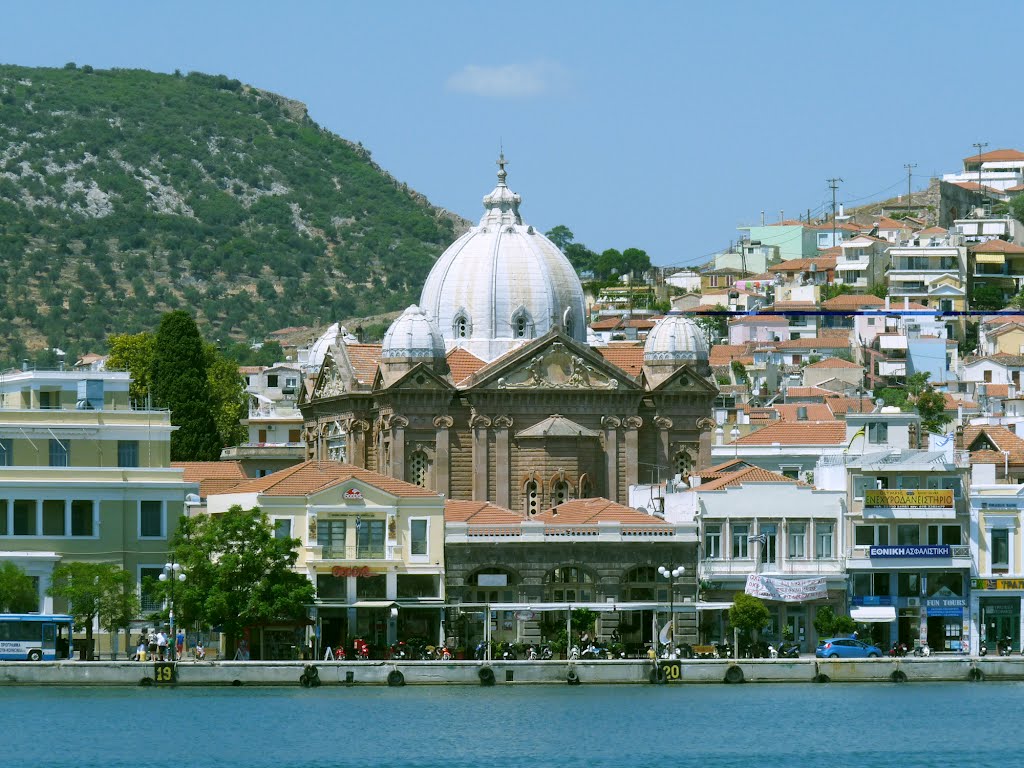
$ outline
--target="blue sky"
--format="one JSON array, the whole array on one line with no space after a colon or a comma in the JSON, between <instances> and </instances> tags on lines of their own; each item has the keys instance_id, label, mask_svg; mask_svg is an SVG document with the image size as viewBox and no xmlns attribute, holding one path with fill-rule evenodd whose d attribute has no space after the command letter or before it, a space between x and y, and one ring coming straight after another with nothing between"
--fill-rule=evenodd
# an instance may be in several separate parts
<instances>
[{"instance_id":1,"label":"blue sky","mask_svg":"<svg viewBox=\"0 0 1024 768\"><path fill-rule=\"evenodd\" d=\"M976 141L1024 149L1020 126L1024 102L1015 96L1020 47L998 30L1020 29L1024 14L1021 2L877 2L500 2L198 2L152 3L95 1L4 4L0 36L0 62L34 66L83 65L222 73L307 103L312 119L341 136L364 143L379 164L439 205L476 221L482 197L493 185L499 141L509 160L509 186L522 195L524 219L545 230L564 223L591 249L641 247L659 264L696 263L737 237L737 224L797 215L831 200L826 178L843 177L838 199L850 203L897 194L906 188L905 163L917 163L915 189L929 176L958 169Z\"/></svg>"}]
</instances>

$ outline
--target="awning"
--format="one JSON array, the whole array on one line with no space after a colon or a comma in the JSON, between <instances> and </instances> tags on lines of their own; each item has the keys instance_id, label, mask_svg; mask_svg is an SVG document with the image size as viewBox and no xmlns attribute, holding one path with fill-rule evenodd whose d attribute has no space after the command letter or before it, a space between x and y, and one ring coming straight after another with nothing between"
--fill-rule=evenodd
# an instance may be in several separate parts
<instances>
[{"instance_id":1,"label":"awning","mask_svg":"<svg viewBox=\"0 0 1024 768\"><path fill-rule=\"evenodd\" d=\"M365 600L361 601L358 601L347 607L360 608L389 608L396 605L395 601L383 600Z\"/></svg>"},{"instance_id":2,"label":"awning","mask_svg":"<svg viewBox=\"0 0 1024 768\"><path fill-rule=\"evenodd\" d=\"M983 264L997 264L1001 265L1005 263L1005 254L985 254L979 253L975 255L976 263Z\"/></svg>"},{"instance_id":3,"label":"awning","mask_svg":"<svg viewBox=\"0 0 1024 768\"><path fill-rule=\"evenodd\" d=\"M895 621L896 617L896 608L889 606L861 606L852 608L850 615L854 621L868 623L886 623Z\"/></svg>"}]
</instances>

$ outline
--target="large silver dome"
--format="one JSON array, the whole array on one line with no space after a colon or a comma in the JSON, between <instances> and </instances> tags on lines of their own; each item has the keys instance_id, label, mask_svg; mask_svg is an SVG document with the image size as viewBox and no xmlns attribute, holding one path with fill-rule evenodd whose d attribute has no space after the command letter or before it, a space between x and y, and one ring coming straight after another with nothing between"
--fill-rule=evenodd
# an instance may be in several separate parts
<instances>
[{"instance_id":1,"label":"large silver dome","mask_svg":"<svg viewBox=\"0 0 1024 768\"><path fill-rule=\"evenodd\" d=\"M708 347L701 327L691 318L676 312L671 312L649 332L644 345L644 363L695 361L708 361Z\"/></svg>"},{"instance_id":2,"label":"large silver dome","mask_svg":"<svg viewBox=\"0 0 1024 768\"><path fill-rule=\"evenodd\" d=\"M427 278L422 292L420 305L433 320L443 337L447 348L462 347L485 361L493 360L526 341L558 327L580 342L587 342L583 290L575 271L567 259L553 243L533 227L524 224L519 213L521 198L506 186L505 162L503 156L499 159L498 186L483 199L485 212L478 226L472 228L448 248L437 261Z\"/></svg>"}]
</instances>

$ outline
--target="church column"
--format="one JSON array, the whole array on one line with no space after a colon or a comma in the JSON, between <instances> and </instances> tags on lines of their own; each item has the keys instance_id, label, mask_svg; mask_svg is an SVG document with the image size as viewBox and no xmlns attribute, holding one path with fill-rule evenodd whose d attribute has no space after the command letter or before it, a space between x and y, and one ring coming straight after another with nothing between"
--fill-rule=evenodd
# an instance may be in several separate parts
<instances>
[{"instance_id":1,"label":"church column","mask_svg":"<svg viewBox=\"0 0 1024 768\"><path fill-rule=\"evenodd\" d=\"M487 446L488 436L487 431L492 422L489 417L478 414L473 414L469 422L473 431L472 446L472 460L473 474L472 478L473 500L487 501L488 481L487 473L488 467L488 459Z\"/></svg>"},{"instance_id":2,"label":"church column","mask_svg":"<svg viewBox=\"0 0 1024 768\"><path fill-rule=\"evenodd\" d=\"M712 462L711 455L711 450L714 431L717 426L716 422L710 417L702 417L697 420L696 425L699 431L699 454L694 468L704 468L710 466Z\"/></svg>"},{"instance_id":3,"label":"church column","mask_svg":"<svg viewBox=\"0 0 1024 768\"><path fill-rule=\"evenodd\" d=\"M672 457L670 451L671 447L670 442L670 430L674 427L671 418L660 416L654 419L654 423L658 430L658 444L657 471L656 480L669 479L674 475L674 469L672 465Z\"/></svg>"},{"instance_id":4,"label":"church column","mask_svg":"<svg viewBox=\"0 0 1024 768\"><path fill-rule=\"evenodd\" d=\"M350 422L348 435L350 443L348 447L346 458L347 462L361 468L366 468L367 461L366 454L366 436L370 429L370 423L361 419L354 419Z\"/></svg>"},{"instance_id":5,"label":"church column","mask_svg":"<svg viewBox=\"0 0 1024 768\"><path fill-rule=\"evenodd\" d=\"M495 418L493 422L496 432L495 462L496 466L496 496L495 501L499 506L510 508L511 489L510 484L510 428L513 422L512 417L503 415Z\"/></svg>"},{"instance_id":6,"label":"church column","mask_svg":"<svg viewBox=\"0 0 1024 768\"><path fill-rule=\"evenodd\" d=\"M624 438L625 448L625 454L623 458L626 474L626 486L620 494L621 499L612 499L627 504L629 486L638 484L639 462L639 449L638 430L643 424L643 419L637 415L625 418L623 423L626 429Z\"/></svg>"},{"instance_id":7,"label":"church column","mask_svg":"<svg viewBox=\"0 0 1024 768\"><path fill-rule=\"evenodd\" d=\"M616 500L618 491L618 429L623 421L616 416L603 416L601 423L605 431L605 436L606 480L604 492L609 499Z\"/></svg>"},{"instance_id":8,"label":"church column","mask_svg":"<svg viewBox=\"0 0 1024 768\"><path fill-rule=\"evenodd\" d=\"M409 423L408 419L399 415L393 415L390 421L391 427L392 449L391 448L392 467L391 476L401 480L406 480L405 443L405 428Z\"/></svg>"},{"instance_id":9,"label":"church column","mask_svg":"<svg viewBox=\"0 0 1024 768\"><path fill-rule=\"evenodd\" d=\"M433 423L435 427L435 459L434 470L435 486L434 490L450 499L450 429L453 425L453 417L445 415L434 418Z\"/></svg>"}]
</instances>

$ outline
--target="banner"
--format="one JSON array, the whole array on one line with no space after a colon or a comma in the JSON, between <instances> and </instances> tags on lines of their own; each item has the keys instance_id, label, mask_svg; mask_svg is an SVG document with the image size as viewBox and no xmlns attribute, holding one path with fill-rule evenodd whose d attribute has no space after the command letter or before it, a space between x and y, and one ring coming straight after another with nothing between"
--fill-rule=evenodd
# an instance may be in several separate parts
<instances>
[{"instance_id":1,"label":"banner","mask_svg":"<svg viewBox=\"0 0 1024 768\"><path fill-rule=\"evenodd\" d=\"M954 507L953 491L949 489L907 489L903 490L891 489L871 489L865 491L864 507L881 508L943 508L950 509Z\"/></svg>"},{"instance_id":2,"label":"banner","mask_svg":"<svg viewBox=\"0 0 1024 768\"><path fill-rule=\"evenodd\" d=\"M894 557L920 557L931 558L938 557L947 558L952 556L951 545L903 545L873 546L869 547L869 558Z\"/></svg>"},{"instance_id":3,"label":"banner","mask_svg":"<svg viewBox=\"0 0 1024 768\"><path fill-rule=\"evenodd\" d=\"M745 590L746 593L766 600L786 602L799 602L827 598L826 580L824 577L801 579L782 579L754 574L748 574Z\"/></svg>"}]
</instances>

